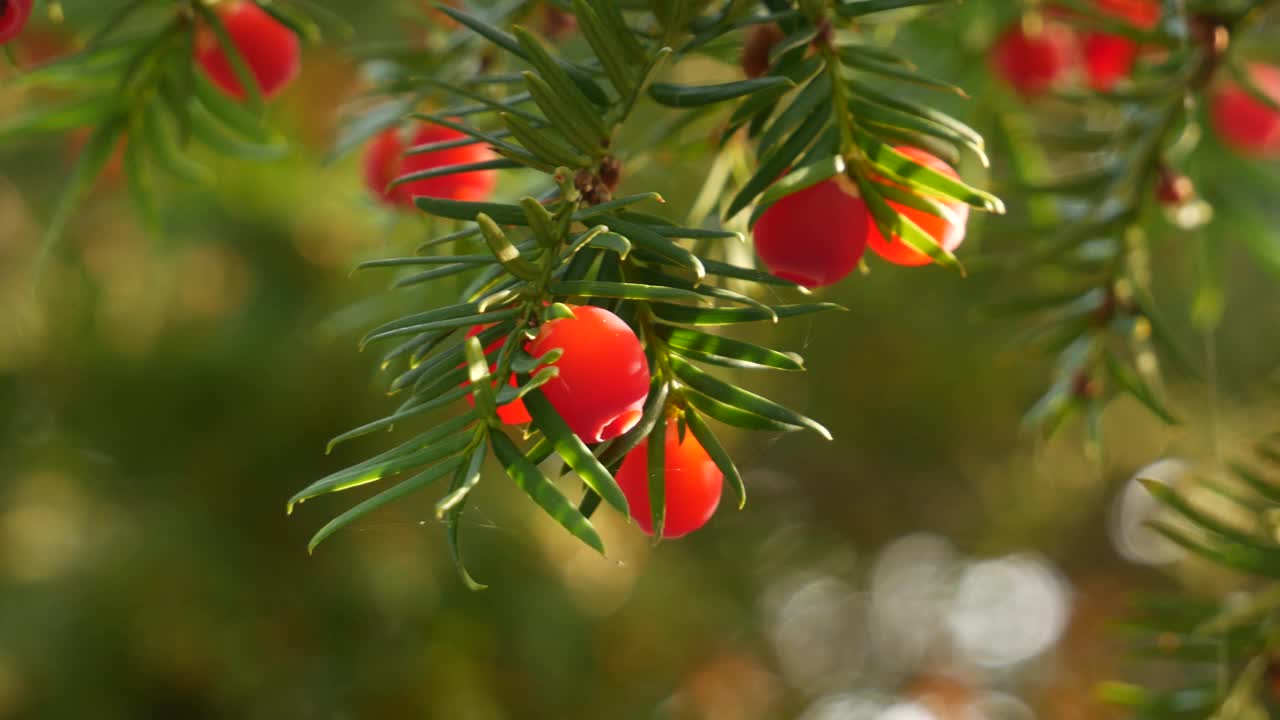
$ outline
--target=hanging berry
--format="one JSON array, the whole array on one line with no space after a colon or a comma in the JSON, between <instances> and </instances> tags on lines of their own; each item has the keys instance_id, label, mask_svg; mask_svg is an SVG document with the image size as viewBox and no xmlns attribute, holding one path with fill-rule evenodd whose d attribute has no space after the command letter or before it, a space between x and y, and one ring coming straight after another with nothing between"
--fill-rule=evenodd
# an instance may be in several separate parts
<instances>
[{"instance_id":1,"label":"hanging berry","mask_svg":"<svg viewBox=\"0 0 1280 720\"><path fill-rule=\"evenodd\" d=\"M250 69L264 98L271 99L296 77L300 66L300 43L296 34L256 4L247 0L219 3L216 11L233 43ZM238 99L244 99L245 93L226 54L211 31L206 28L198 34L195 51L198 61L210 79L228 94Z\"/></svg>"},{"instance_id":2,"label":"hanging berry","mask_svg":"<svg viewBox=\"0 0 1280 720\"><path fill-rule=\"evenodd\" d=\"M845 277L856 267L866 248L869 226L867 209L861 197L846 190L839 180L825 181L782 198L764 211L753 229L757 254L775 276L809 287L830 285Z\"/></svg>"},{"instance_id":3,"label":"hanging berry","mask_svg":"<svg viewBox=\"0 0 1280 720\"><path fill-rule=\"evenodd\" d=\"M486 145L473 144L413 155L404 154L414 146L463 139L467 136L448 127L424 123L415 132L409 143L403 143L399 128L388 129L372 140L365 151L364 162L365 183L369 190L389 205L411 208L413 196L425 196L470 201L488 200L496 182L496 171L481 170L418 180L387 188L393 180L406 174L455 165L474 163L491 159L495 156Z\"/></svg>"},{"instance_id":4,"label":"hanging berry","mask_svg":"<svg viewBox=\"0 0 1280 720\"><path fill-rule=\"evenodd\" d=\"M1129 76L1140 50L1138 43L1122 35L1092 30L1084 35L1082 51L1085 70L1090 87L1100 91L1109 91L1120 80ZM1160 6L1152 0L1098 0L1097 7L1102 12L1141 30L1150 30L1159 22Z\"/></svg>"},{"instance_id":5,"label":"hanging berry","mask_svg":"<svg viewBox=\"0 0 1280 720\"><path fill-rule=\"evenodd\" d=\"M662 538L678 538L700 528L709 521L719 504L723 483L723 474L691 432L686 432L683 441L679 439L677 422L673 419L667 422L664 445L664 488L665 514L662 532ZM627 499L632 518L646 534L653 534L648 478L648 442L647 438L626 456L615 478Z\"/></svg>"},{"instance_id":6,"label":"hanging berry","mask_svg":"<svg viewBox=\"0 0 1280 720\"><path fill-rule=\"evenodd\" d=\"M949 218L935 215L891 201L889 205L899 213L911 220L935 240L944 250L953 251L962 243L965 236L969 208L966 204L957 201L937 200L949 212ZM868 246L879 256L892 263L905 266L916 266L929 264L933 261L926 255L904 243L896 235L886 240L874 223L869 221ZM959 180L958 174L948 164L929 153L912 147L903 146L894 149L920 164Z\"/></svg>"},{"instance_id":7,"label":"hanging berry","mask_svg":"<svg viewBox=\"0 0 1280 720\"><path fill-rule=\"evenodd\" d=\"M1214 127L1225 144L1247 157L1280 157L1280 111L1256 98L1235 82L1225 82L1214 91L1210 109ZM1254 85L1275 103L1280 103L1280 67L1259 63L1250 63L1246 69Z\"/></svg>"},{"instance_id":8,"label":"hanging berry","mask_svg":"<svg viewBox=\"0 0 1280 720\"><path fill-rule=\"evenodd\" d=\"M0 45L17 37L23 29L32 11L33 0L0 0Z\"/></svg>"},{"instance_id":9,"label":"hanging berry","mask_svg":"<svg viewBox=\"0 0 1280 720\"><path fill-rule=\"evenodd\" d=\"M522 400L518 399L497 407L497 415L504 424L511 425L518 425L530 422L531 418ZM492 356L501 348L503 341L499 339L484 349L486 356ZM489 327L489 325L473 326L468 332L466 337L473 337ZM516 376L512 373L509 383L513 388L517 386ZM490 373L496 372L496 362L489 365ZM474 407L474 399L469 393L466 400ZM497 380L494 383L496 391Z\"/></svg>"},{"instance_id":10,"label":"hanging berry","mask_svg":"<svg viewBox=\"0 0 1280 720\"><path fill-rule=\"evenodd\" d=\"M1063 81L1077 60L1078 46L1076 37L1070 28L1059 22L1037 16L1035 22L1022 21L1011 26L999 37L993 49L992 62L996 73L1023 96L1030 97L1044 93Z\"/></svg>"},{"instance_id":11,"label":"hanging berry","mask_svg":"<svg viewBox=\"0 0 1280 720\"><path fill-rule=\"evenodd\" d=\"M630 327L616 315L605 309L592 306L571 306L574 318L558 318L542 324L536 337L525 347L529 354L537 358L559 347L564 352L556 363L559 373L540 389L576 435L589 444L604 441L622 435L639 421L649 388L649 365L640 341Z\"/></svg>"}]
</instances>

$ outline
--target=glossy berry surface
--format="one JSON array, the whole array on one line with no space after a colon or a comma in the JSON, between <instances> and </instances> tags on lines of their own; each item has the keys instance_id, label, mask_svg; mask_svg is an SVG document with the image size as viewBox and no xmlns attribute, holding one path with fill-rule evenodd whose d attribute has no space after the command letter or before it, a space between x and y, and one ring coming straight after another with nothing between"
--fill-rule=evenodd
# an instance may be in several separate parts
<instances>
[{"instance_id":1,"label":"glossy berry surface","mask_svg":"<svg viewBox=\"0 0 1280 720\"><path fill-rule=\"evenodd\" d=\"M945 218L889 201L889 205L898 212L911 220L929 235L945 250L953 251L962 243L965 236L969 208L965 203L938 199L951 213L953 217ZM879 256L892 263L905 266L917 266L933 262L929 257L901 241L896 234L887 241L872 221L869 229L868 246ZM903 146L894 149L916 162L958 180L958 175L947 163L927 152L916 148Z\"/></svg>"},{"instance_id":2,"label":"glossy berry surface","mask_svg":"<svg viewBox=\"0 0 1280 720\"><path fill-rule=\"evenodd\" d=\"M615 438L630 429L639 421L650 384L649 365L640 341L628 325L610 311L592 306L572 306L573 318L558 318L542 324L535 338L526 345L526 352L537 358L559 347L564 352L555 364L560 373L541 387L542 391L574 433L587 443L594 443Z\"/></svg>"},{"instance_id":3,"label":"glossy berry surface","mask_svg":"<svg viewBox=\"0 0 1280 720\"><path fill-rule=\"evenodd\" d=\"M403 175L453 165L473 163L493 159L494 155L486 145L472 144L415 155L403 155L409 148L420 145L462 139L466 136L452 129L432 124L422 124L408 142L404 141L398 128L392 128L375 137L366 148L364 159L364 177L367 188L389 205L411 208L413 196L426 196L458 200L481 201L488 199L496 183L496 171L482 170L413 181L388 189L390 182Z\"/></svg>"},{"instance_id":4,"label":"glossy berry surface","mask_svg":"<svg viewBox=\"0 0 1280 720\"><path fill-rule=\"evenodd\" d=\"M749 32L743 47L741 62L743 70L747 77L754 78L761 77L768 72L770 64L770 52L784 37L782 30L774 23L754 25Z\"/></svg>"},{"instance_id":5,"label":"glossy berry surface","mask_svg":"<svg viewBox=\"0 0 1280 720\"><path fill-rule=\"evenodd\" d=\"M530 422L531 418L522 400L518 399L497 408L497 415L504 424L511 425L517 425ZM499 339L484 349L486 356L493 357L502 347L503 341ZM489 327L488 325L472 327L465 337L473 337ZM509 380L509 386L517 387L517 378L513 372ZM496 361L489 366L490 373L495 373L497 365ZM468 393L466 401L474 407L474 398ZM494 386L496 392L498 380L494 380Z\"/></svg>"},{"instance_id":6,"label":"glossy berry surface","mask_svg":"<svg viewBox=\"0 0 1280 720\"><path fill-rule=\"evenodd\" d=\"M846 191L836 179L821 182L782 198L765 210L755 225L754 238L757 254L775 276L809 287L830 285L845 277L856 267L866 248L869 226L867 210L861 198Z\"/></svg>"},{"instance_id":7,"label":"glossy berry surface","mask_svg":"<svg viewBox=\"0 0 1280 720\"><path fill-rule=\"evenodd\" d=\"M230 37L251 71L264 98L272 98L297 76L300 65L300 43L296 34L252 1L223 2L215 9ZM243 99L245 95L230 60L219 44L212 30L204 28L195 41L197 60L211 81L234 98Z\"/></svg>"},{"instance_id":8,"label":"glossy berry surface","mask_svg":"<svg viewBox=\"0 0 1280 720\"><path fill-rule=\"evenodd\" d=\"M1077 60L1078 54L1077 39L1071 29L1057 22L1049 21L1033 32L1027 32L1021 23L1016 23L1005 31L998 39L993 49L992 61L995 72L1023 96L1034 96L1045 92L1062 82Z\"/></svg>"},{"instance_id":9,"label":"glossy berry surface","mask_svg":"<svg viewBox=\"0 0 1280 720\"><path fill-rule=\"evenodd\" d=\"M1216 89L1211 100L1210 109L1214 128L1222 141L1246 157L1280 157L1280 112L1254 97L1236 83L1230 81ZM1247 68L1253 84L1276 103L1280 103L1280 67L1259 63L1251 63Z\"/></svg>"},{"instance_id":10,"label":"glossy berry surface","mask_svg":"<svg viewBox=\"0 0 1280 720\"><path fill-rule=\"evenodd\" d=\"M32 10L33 0L0 0L0 43L8 42L18 36L24 28Z\"/></svg>"},{"instance_id":11,"label":"glossy berry surface","mask_svg":"<svg viewBox=\"0 0 1280 720\"><path fill-rule=\"evenodd\" d=\"M662 534L663 538L678 538L700 528L709 521L719 504L723 483L723 474L691 433L686 430L683 442L679 440L676 420L669 420L666 427L664 447L664 488L665 514ZM627 499L632 518L646 534L653 535L648 479L648 442L647 438L626 456L615 478Z\"/></svg>"}]
</instances>

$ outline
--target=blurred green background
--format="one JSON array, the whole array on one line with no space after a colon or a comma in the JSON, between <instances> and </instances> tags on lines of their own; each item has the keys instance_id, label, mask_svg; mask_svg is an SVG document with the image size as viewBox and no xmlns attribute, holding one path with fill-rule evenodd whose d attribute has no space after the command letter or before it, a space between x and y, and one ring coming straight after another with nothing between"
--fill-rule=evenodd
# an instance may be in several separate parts
<instances>
[{"instance_id":1,"label":"blurred green background","mask_svg":"<svg viewBox=\"0 0 1280 720\"><path fill-rule=\"evenodd\" d=\"M824 422L837 438L725 434L745 475L750 501L741 513L727 499L707 529L657 548L605 508L596 517L610 555L603 559L577 543L491 467L465 515L463 539L471 570L490 590L468 592L453 571L430 492L390 508L305 553L310 533L366 492L317 499L285 516L285 500L308 482L389 446L380 435L323 454L326 439L389 410L375 353L355 349L363 330L399 311L439 304L457 288L448 284L389 295L389 274L349 272L358 260L410 252L434 228L374 206L359 184L358 157L323 165L342 97L360 87L358 68L335 49L312 48L300 79L273 109L273 120L297 141L288 161L261 165L221 162L213 188L169 187L162 238L141 229L119 180L105 176L86 201L38 292L30 284L37 242L75 152L62 136L0 146L0 718L460 718L936 719L1109 717L1090 697L1095 682L1132 673L1112 624L1137 590L1173 587L1170 575L1202 591L1228 590L1236 581L1175 560L1136 528L1147 510L1125 485L1137 469L1165 456L1207 466L1277 424L1264 381L1280 356L1280 315L1271 274L1234 243L1237 234L1270 249L1280 242L1273 203L1269 224L1223 212L1205 232L1156 234L1151 260L1157 294L1186 345L1209 375L1209 383L1169 376L1174 405L1191 423L1168 429L1132 402L1120 400L1107 415L1103 457L1087 458L1076 428L1044 442L1019 431L1019 417L1047 384L1048 362L1024 344L1025 320L981 317L977 308L1012 291L1021 278L884 266L819 294L850 309L753 330L755 338L805 355L809 373L743 379ZM634 165L625 190L661 190L677 218L701 185L706 148L693 142ZM1210 339L1192 331L1190 307L1204 289L1195 262L1197 243L1224 242L1227 317ZM1210 148L1205 159L1226 201L1265 195L1277 168L1251 165ZM963 69L973 119L1000 115L1004 101L963 43L950 55L921 63ZM19 53L57 52L81 27L70 3L67 28L38 23L18 45ZM973 226L961 255L1012 251L1021 241L991 224ZM396 37L396 16L331 2L368 38ZM39 101L0 78L0 117ZM499 188L504 197L520 194L518 179Z\"/></svg>"}]
</instances>

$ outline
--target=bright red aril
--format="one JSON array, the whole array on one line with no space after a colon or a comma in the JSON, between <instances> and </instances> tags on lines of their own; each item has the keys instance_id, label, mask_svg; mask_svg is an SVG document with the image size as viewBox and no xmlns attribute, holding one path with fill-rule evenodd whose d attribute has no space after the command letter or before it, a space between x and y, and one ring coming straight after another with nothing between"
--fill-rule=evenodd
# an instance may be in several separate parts
<instances>
[{"instance_id":1,"label":"bright red aril","mask_svg":"<svg viewBox=\"0 0 1280 720\"><path fill-rule=\"evenodd\" d=\"M1090 86L1099 91L1109 91L1117 82L1130 74L1140 50L1137 42L1122 35L1097 31L1086 33L1083 43L1083 50L1085 69ZM1153 28L1159 19L1160 11L1159 5L1153 0L1097 0L1097 7L1102 12L1129 23L1136 28L1145 30Z\"/></svg>"},{"instance_id":2,"label":"bright red aril","mask_svg":"<svg viewBox=\"0 0 1280 720\"><path fill-rule=\"evenodd\" d=\"M0 44L6 43L19 35L25 26L33 8L33 0L0 0Z\"/></svg>"},{"instance_id":3,"label":"bright red aril","mask_svg":"<svg viewBox=\"0 0 1280 720\"><path fill-rule=\"evenodd\" d=\"M890 201L889 205L899 213L911 220L929 235L946 251L953 251L962 243L965 236L969 207L962 202L934 198L950 212L951 217L942 217ZM868 242L870 249L891 263L907 266L925 265L933 262L928 256L903 242L896 235L886 240L873 221L870 221ZM947 163L927 152L913 147L904 146L895 148L900 153L920 164L958 180L958 174Z\"/></svg>"},{"instance_id":4,"label":"bright red aril","mask_svg":"<svg viewBox=\"0 0 1280 720\"><path fill-rule=\"evenodd\" d=\"M522 400L517 399L497 408L497 415L504 424L511 425L517 425L530 422L531 418ZM485 348L485 356L493 356L502 346L504 340L500 339ZM474 326L468 331L466 338L474 337L491 325ZM509 384L512 388L517 386L517 379L514 373L509 377ZM489 366L490 373L495 373L497 366L496 361ZM474 399L469 393L466 400L474 407ZM496 392L498 383L496 379L493 384Z\"/></svg>"},{"instance_id":5,"label":"bright red aril","mask_svg":"<svg viewBox=\"0 0 1280 720\"><path fill-rule=\"evenodd\" d=\"M573 318L556 318L543 324L534 339L526 345L526 352L538 358L559 347L563 352L556 364L559 374L542 386L542 392L576 435L589 444L604 441L623 434L639 421L648 395L650 380L649 365L642 346L634 331L619 317L606 309L592 306L570 306Z\"/></svg>"},{"instance_id":6,"label":"bright red aril","mask_svg":"<svg viewBox=\"0 0 1280 720\"><path fill-rule=\"evenodd\" d=\"M1248 93L1244 88L1233 82L1227 82L1217 88L1212 95L1210 109L1214 127L1224 143L1246 156L1255 157L1280 157L1280 112ZM1255 62L1248 65L1247 70L1254 85L1275 103L1280 103L1280 67Z\"/></svg>"},{"instance_id":7,"label":"bright red aril","mask_svg":"<svg viewBox=\"0 0 1280 720\"><path fill-rule=\"evenodd\" d=\"M403 141L399 128L391 128L376 136L367 147L364 158L364 174L366 186L387 204L411 208L414 195L469 201L482 201L488 199L496 183L496 172L492 170L479 170L413 181L388 189L388 185L397 178L407 174L442 167L480 162L493 159L494 155L487 146L477 143L412 155L404 155L412 147L434 143L465 139L465 135L453 129L433 124L421 124L407 144Z\"/></svg>"},{"instance_id":8,"label":"bright red aril","mask_svg":"<svg viewBox=\"0 0 1280 720\"><path fill-rule=\"evenodd\" d=\"M992 63L997 74L1024 96L1039 95L1061 83L1077 60L1078 54L1077 38L1071 29L1059 22L1043 19L1031 31L1021 22L1013 24L998 39L993 48Z\"/></svg>"},{"instance_id":9,"label":"bright red aril","mask_svg":"<svg viewBox=\"0 0 1280 720\"><path fill-rule=\"evenodd\" d=\"M296 34L252 1L240 0L220 3L215 9L233 43L251 71L264 98L272 98L297 76L300 66L300 43ZM201 28L195 43L196 58L212 82L236 99L244 99L245 93L236 75L230 60L210 28Z\"/></svg>"},{"instance_id":10,"label":"bright red aril","mask_svg":"<svg viewBox=\"0 0 1280 720\"><path fill-rule=\"evenodd\" d=\"M830 179L783 197L765 210L756 223L753 233L757 254L775 276L809 287L830 285L845 277L856 267L866 248L869 226L865 202L846 185L844 179Z\"/></svg>"},{"instance_id":11,"label":"bright red aril","mask_svg":"<svg viewBox=\"0 0 1280 720\"><path fill-rule=\"evenodd\" d=\"M723 483L723 474L691 432L686 431L683 441L679 438L677 421L667 420L664 443L664 491L665 513L662 534L664 538L678 538L702 527L713 515L719 504ZM627 499L632 518L646 534L653 534L648 478L648 442L647 438L626 456L616 476L617 481Z\"/></svg>"}]
</instances>

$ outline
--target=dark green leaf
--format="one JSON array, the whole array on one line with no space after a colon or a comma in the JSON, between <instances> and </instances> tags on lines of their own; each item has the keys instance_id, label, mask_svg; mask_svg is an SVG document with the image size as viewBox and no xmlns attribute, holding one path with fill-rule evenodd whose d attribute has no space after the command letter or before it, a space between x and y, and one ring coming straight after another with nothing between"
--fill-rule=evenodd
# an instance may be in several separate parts
<instances>
[{"instance_id":1,"label":"dark green leaf","mask_svg":"<svg viewBox=\"0 0 1280 720\"><path fill-rule=\"evenodd\" d=\"M522 209L517 205L482 202L476 202L419 196L414 198L415 205L428 214L443 218L474 221L482 212L501 225L527 226L527 220Z\"/></svg>"},{"instance_id":2,"label":"dark green leaf","mask_svg":"<svg viewBox=\"0 0 1280 720\"><path fill-rule=\"evenodd\" d=\"M531 459L523 455L506 434L500 431L490 432L490 442L496 457L503 465L508 475L549 515L581 541L603 554L604 546L598 534L592 525L563 494L537 467Z\"/></svg>"},{"instance_id":3,"label":"dark green leaf","mask_svg":"<svg viewBox=\"0 0 1280 720\"><path fill-rule=\"evenodd\" d=\"M292 497L288 504L288 512L292 512L294 505L323 494L337 492L373 482L419 467L436 462L465 448L470 442L470 433L456 432L451 436L441 432L432 437L432 442L411 452L406 452L370 465L364 464L330 476L314 483ZM464 426L475 419L472 418L459 425ZM456 421L442 427L457 425Z\"/></svg>"},{"instance_id":4,"label":"dark green leaf","mask_svg":"<svg viewBox=\"0 0 1280 720\"><path fill-rule=\"evenodd\" d=\"M886 11L911 7L934 5L954 0L844 0L836 5L836 12L845 17L859 17Z\"/></svg>"},{"instance_id":5,"label":"dark green leaf","mask_svg":"<svg viewBox=\"0 0 1280 720\"><path fill-rule=\"evenodd\" d=\"M1109 374L1120 388L1131 395L1164 421L1169 424L1174 425L1180 424L1180 420L1168 410L1142 378L1138 375L1137 371L1125 364L1112 353L1108 351L1104 356L1106 366Z\"/></svg>"},{"instance_id":6,"label":"dark green leaf","mask_svg":"<svg viewBox=\"0 0 1280 720\"><path fill-rule=\"evenodd\" d=\"M454 471L465 462L464 458L455 456L403 481L389 489L362 502L328 523L315 534L308 545L308 551L312 552L326 538L355 521L389 503L400 499L431 484L435 481Z\"/></svg>"},{"instance_id":7,"label":"dark green leaf","mask_svg":"<svg viewBox=\"0 0 1280 720\"><path fill-rule=\"evenodd\" d=\"M859 132L854 134L859 144L878 170L883 171L887 177L902 183L915 191L960 201L977 208L996 213L1004 213L1004 205L999 199L989 193L970 187L961 181L918 163L865 133Z\"/></svg>"},{"instance_id":8,"label":"dark green leaf","mask_svg":"<svg viewBox=\"0 0 1280 720\"><path fill-rule=\"evenodd\" d=\"M781 422L722 402L704 394L691 390L685 390L684 396L692 406L709 416L725 424L750 430L788 432L802 430L801 426Z\"/></svg>"},{"instance_id":9,"label":"dark green leaf","mask_svg":"<svg viewBox=\"0 0 1280 720\"><path fill-rule=\"evenodd\" d=\"M536 426L553 446L555 450L592 490L625 516L629 511L627 500L611 474L596 458L577 435L575 435L556 410L540 391L534 391L524 396L524 402Z\"/></svg>"},{"instance_id":10,"label":"dark green leaf","mask_svg":"<svg viewBox=\"0 0 1280 720\"><path fill-rule=\"evenodd\" d=\"M771 76L706 86L690 86L667 83L653 83L649 90L650 96L658 103L672 107L694 107L721 102L763 91L784 91L796 85L785 77Z\"/></svg>"},{"instance_id":11,"label":"dark green leaf","mask_svg":"<svg viewBox=\"0 0 1280 720\"><path fill-rule=\"evenodd\" d=\"M721 403L783 424L807 427L828 440L832 439L830 433L824 426L809 418L760 396L707 374L693 365L674 356L670 358L672 369L683 382L693 389L714 399Z\"/></svg>"},{"instance_id":12,"label":"dark green leaf","mask_svg":"<svg viewBox=\"0 0 1280 720\"><path fill-rule=\"evenodd\" d=\"M813 141L828 123L830 114L821 108L805 118L803 124L775 151L763 159L755 172L734 197L724 214L726 218L732 217L748 205L753 199L781 177L794 163L796 159Z\"/></svg>"},{"instance_id":13,"label":"dark green leaf","mask_svg":"<svg viewBox=\"0 0 1280 720\"><path fill-rule=\"evenodd\" d=\"M784 370L804 370L802 363L795 355L780 352L751 343L689 329L671 329L666 339L667 344L683 355L691 359L744 368L770 368Z\"/></svg>"},{"instance_id":14,"label":"dark green leaf","mask_svg":"<svg viewBox=\"0 0 1280 720\"><path fill-rule=\"evenodd\" d=\"M650 308L660 320L672 323L691 325L725 325L757 321L778 319L803 315L830 310L846 310L842 306L832 303L822 303L770 306L773 314L754 308L704 308L661 303L652 303Z\"/></svg>"},{"instance_id":15,"label":"dark green leaf","mask_svg":"<svg viewBox=\"0 0 1280 720\"><path fill-rule=\"evenodd\" d=\"M666 516L666 465L665 461L667 422L657 422L652 429L646 444L646 464L647 486L650 508L651 529L654 545L662 539Z\"/></svg>"}]
</instances>

